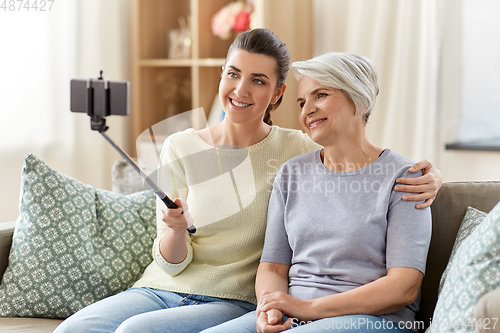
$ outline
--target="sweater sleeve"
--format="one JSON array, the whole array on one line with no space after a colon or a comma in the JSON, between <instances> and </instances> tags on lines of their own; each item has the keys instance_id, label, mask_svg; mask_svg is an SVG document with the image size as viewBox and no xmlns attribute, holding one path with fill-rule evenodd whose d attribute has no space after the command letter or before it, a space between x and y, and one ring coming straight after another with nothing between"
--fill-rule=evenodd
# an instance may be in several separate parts
<instances>
[{"instance_id":1,"label":"sweater sleeve","mask_svg":"<svg viewBox=\"0 0 500 333\"><path fill-rule=\"evenodd\" d=\"M188 192L186 182L186 178L181 159L178 158L172 141L168 138L165 142L160 157L159 169L157 175L158 185L167 195L170 199L180 198L187 199ZM154 242L153 249L153 257L158 266L166 273L172 276L176 275L183 271L191 262L193 257L193 250L191 244L191 238L186 230L186 239L188 252L186 257L182 262L175 264L170 263L165 260L161 254L159 248L160 240L167 228L165 224L162 220L162 209L165 205L158 197L156 202L157 208L157 236Z\"/></svg>"}]
</instances>

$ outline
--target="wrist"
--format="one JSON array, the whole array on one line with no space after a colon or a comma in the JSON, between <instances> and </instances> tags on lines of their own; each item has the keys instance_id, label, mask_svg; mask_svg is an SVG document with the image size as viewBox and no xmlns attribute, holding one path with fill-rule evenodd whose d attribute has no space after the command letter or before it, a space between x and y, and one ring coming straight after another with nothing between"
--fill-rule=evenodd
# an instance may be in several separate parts
<instances>
[{"instance_id":1,"label":"wrist","mask_svg":"<svg viewBox=\"0 0 500 333\"><path fill-rule=\"evenodd\" d=\"M166 230L170 232L171 235L177 237L184 236L187 230L187 223L186 226L167 226L167 228Z\"/></svg>"},{"instance_id":2,"label":"wrist","mask_svg":"<svg viewBox=\"0 0 500 333\"><path fill-rule=\"evenodd\" d=\"M307 301L305 309L306 309L306 313L305 314L307 318L305 319L310 320L315 320L319 319L326 318L322 313L322 308L320 304L319 299L313 299Z\"/></svg>"}]
</instances>

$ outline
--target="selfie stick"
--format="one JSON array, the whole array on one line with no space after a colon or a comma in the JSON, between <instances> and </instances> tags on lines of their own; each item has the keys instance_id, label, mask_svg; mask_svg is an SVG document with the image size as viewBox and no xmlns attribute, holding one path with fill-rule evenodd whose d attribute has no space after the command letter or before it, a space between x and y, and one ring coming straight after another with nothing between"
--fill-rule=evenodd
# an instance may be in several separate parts
<instances>
[{"instance_id":1,"label":"selfie stick","mask_svg":"<svg viewBox=\"0 0 500 333\"><path fill-rule=\"evenodd\" d=\"M175 209L179 207L168 197L132 159L129 155L113 142L113 140L104 133L109 128L106 124L106 120L104 117L113 114L110 110L109 99L110 93L110 89L105 83L102 77L102 70L97 81L90 80L86 82L87 87L86 98L86 112L91 118L91 129L99 132L115 149L140 175L145 182L152 188L154 192L165 204L170 209ZM94 105L94 88L92 83L98 83L95 88L104 88L103 98L104 100L104 111L102 110L95 112ZM85 83L80 80L72 80L71 85L71 111L76 112L81 112L78 107L73 101L74 95L76 93L81 93L81 88L78 92L78 83ZM187 229L190 234L194 234L197 228L193 225ZM128 99L126 104L127 108L124 114L128 114ZM127 81L126 89L128 90L128 83ZM74 102L78 102L76 97ZM128 92L126 96L128 97Z\"/></svg>"}]
</instances>

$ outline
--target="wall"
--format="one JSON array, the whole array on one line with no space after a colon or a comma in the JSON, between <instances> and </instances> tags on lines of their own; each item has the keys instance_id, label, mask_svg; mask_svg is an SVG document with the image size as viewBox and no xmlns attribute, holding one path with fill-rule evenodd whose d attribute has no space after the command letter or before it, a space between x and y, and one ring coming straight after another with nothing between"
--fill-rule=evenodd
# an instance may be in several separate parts
<instances>
[{"instance_id":1,"label":"wall","mask_svg":"<svg viewBox=\"0 0 500 333\"><path fill-rule=\"evenodd\" d=\"M442 21L438 22L438 28L442 27L442 44L439 65L439 79L437 97L437 112L435 124L435 139L434 152L429 153L431 157L427 157L442 172L444 181L495 180L500 180L499 166L500 162L500 152L445 150L446 143L454 142L458 136L458 130L460 125L462 105L462 79L461 74L463 61L462 54L462 14L463 0L445 0L441 9L445 14ZM346 39L351 31L347 31L350 5L364 6L375 1L382 1L389 7L395 1L383 0L314 0L314 21L315 52L319 54L329 51L343 51L348 43ZM380 71L385 69L379 67L379 77L388 77L387 73ZM377 18L375 12L372 20L383 19L384 13L380 13L381 17ZM371 128L371 132L383 130L380 128ZM397 146L397 142L393 142L389 147ZM329 8L328 15L325 15L325 8ZM429 121L429 126L433 126L434 121ZM377 124L372 121L370 127Z\"/></svg>"},{"instance_id":2,"label":"wall","mask_svg":"<svg viewBox=\"0 0 500 333\"><path fill-rule=\"evenodd\" d=\"M33 21L32 16L46 15L48 25L51 29L42 43L33 33L24 37L18 33L24 21L14 20L9 33L13 42L1 37L0 72L8 74L5 65L15 69L15 74L11 76L25 81L18 85L15 80L6 79L2 92L6 98L22 91L22 98L34 100L35 106L26 107L21 103L16 103L10 108L0 100L0 130L3 124L14 129L6 140L0 150L0 222L15 220L19 214L18 210L22 169L24 157L27 153L32 153L56 170L98 188L111 189L111 165L120 157L108 143L97 132L91 131L89 117L84 114L72 114L69 109L69 83L72 78L82 78L97 77L100 70L104 70L104 77L116 80L128 80L129 31L130 4L132 0L109 0L104 2L99 0L55 2L52 10L41 13L21 11L15 13L35 26L38 21ZM132 141L127 137L130 136L128 118L110 117L108 121L110 128L108 134L117 144L127 149L126 143ZM30 55L30 61L39 69L22 73L27 67L20 54L21 46L32 46L43 45L47 50L45 57ZM57 139L47 144L41 144L40 135L41 129L46 129L48 125L34 119L33 114L45 116L50 119L49 124ZM41 80L44 88L50 87L50 99L37 99L37 94L44 90L28 85ZM34 129L22 134L23 125L31 121ZM21 115L21 121L14 121L10 114ZM14 14L0 11L0 23L4 16ZM6 62L4 55L12 56L13 61ZM29 26L29 31L33 32L33 27Z\"/></svg>"},{"instance_id":3,"label":"wall","mask_svg":"<svg viewBox=\"0 0 500 333\"><path fill-rule=\"evenodd\" d=\"M440 73L441 81L440 86L437 128L439 139L436 146L438 157L434 164L442 171L444 181L494 180L500 180L500 152L474 151L446 150L445 145L454 141L459 137L458 133L462 116L463 92L462 68L464 60L463 55L462 21L463 9L463 0L458 0L453 6L449 6L444 19L443 42L440 66Z\"/></svg>"},{"instance_id":4,"label":"wall","mask_svg":"<svg viewBox=\"0 0 500 333\"><path fill-rule=\"evenodd\" d=\"M454 181L467 181L471 180L482 181L495 180L500 181L500 174L499 170L500 160L500 152L486 152L464 151L441 151L440 162L435 164L440 168L443 175L443 179L445 182Z\"/></svg>"}]
</instances>

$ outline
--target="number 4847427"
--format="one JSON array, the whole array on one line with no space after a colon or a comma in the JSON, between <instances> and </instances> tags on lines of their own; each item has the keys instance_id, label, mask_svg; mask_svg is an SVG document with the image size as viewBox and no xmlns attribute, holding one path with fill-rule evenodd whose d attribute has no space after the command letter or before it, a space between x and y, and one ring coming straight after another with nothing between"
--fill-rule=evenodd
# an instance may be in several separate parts
<instances>
[{"instance_id":1,"label":"number 4847427","mask_svg":"<svg viewBox=\"0 0 500 333\"><path fill-rule=\"evenodd\" d=\"M51 11L53 5L55 0L4 0L0 6L0 10L13 12L14 11Z\"/></svg>"}]
</instances>

